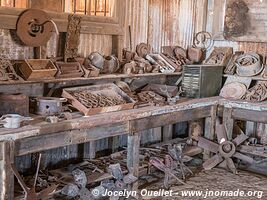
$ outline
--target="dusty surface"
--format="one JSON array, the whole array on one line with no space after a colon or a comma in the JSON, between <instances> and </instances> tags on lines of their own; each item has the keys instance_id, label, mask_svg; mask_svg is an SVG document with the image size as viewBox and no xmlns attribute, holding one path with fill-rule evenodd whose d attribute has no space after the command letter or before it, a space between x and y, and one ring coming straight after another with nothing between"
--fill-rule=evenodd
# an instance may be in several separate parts
<instances>
[{"instance_id":1,"label":"dusty surface","mask_svg":"<svg viewBox=\"0 0 267 200\"><path fill-rule=\"evenodd\" d=\"M179 195L176 197L160 197L156 198L150 197L143 197L143 199L153 199L158 200L162 199L169 200L173 199L194 200L206 199L231 200L244 200L263 199L267 199L267 177L243 171L239 171L239 175L234 175L222 169L215 168L210 171L205 171L207 172L202 171L187 180L186 185L174 185L169 189L174 191L173 193L179 192L187 190L207 191L237 191L238 189L243 191L246 193L249 191L263 191L262 198L258 198L261 196L260 193L256 193L256 196L252 197L211 197L203 198L206 196L200 197L182 197ZM156 188L163 188L163 180L161 180L151 184L147 184L146 189L149 190L159 190Z\"/></svg>"}]
</instances>

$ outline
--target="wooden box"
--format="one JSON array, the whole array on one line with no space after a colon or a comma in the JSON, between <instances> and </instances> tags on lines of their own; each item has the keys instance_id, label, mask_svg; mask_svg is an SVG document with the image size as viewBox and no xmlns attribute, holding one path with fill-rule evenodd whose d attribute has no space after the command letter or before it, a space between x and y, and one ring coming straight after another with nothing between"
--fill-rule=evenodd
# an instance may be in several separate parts
<instances>
[{"instance_id":1,"label":"wooden box","mask_svg":"<svg viewBox=\"0 0 267 200\"><path fill-rule=\"evenodd\" d=\"M73 106L74 107L87 116L93 115L99 113L103 113L116 111L128 109L132 109L134 107L135 101L131 98L118 87L114 84L102 84L100 85L96 85L80 87L68 88L63 89L62 97L66 98ZM93 94L103 94L109 96L115 97L119 97L126 101L126 103L124 104L114 106L102 107L92 108L88 108L84 105L75 97L70 93L76 92L80 92L81 91L88 91Z\"/></svg>"},{"instance_id":2,"label":"wooden box","mask_svg":"<svg viewBox=\"0 0 267 200\"><path fill-rule=\"evenodd\" d=\"M55 64L58 70L58 73L56 75L57 78L73 78L82 77L84 74L84 72L79 62L61 62L57 61L59 62L55 62Z\"/></svg>"},{"instance_id":3,"label":"wooden box","mask_svg":"<svg viewBox=\"0 0 267 200\"><path fill-rule=\"evenodd\" d=\"M21 62L18 63L18 67L21 73L25 80L30 80L45 79L54 78L55 74L57 73L57 69L51 60L47 59L26 59Z\"/></svg>"}]
</instances>

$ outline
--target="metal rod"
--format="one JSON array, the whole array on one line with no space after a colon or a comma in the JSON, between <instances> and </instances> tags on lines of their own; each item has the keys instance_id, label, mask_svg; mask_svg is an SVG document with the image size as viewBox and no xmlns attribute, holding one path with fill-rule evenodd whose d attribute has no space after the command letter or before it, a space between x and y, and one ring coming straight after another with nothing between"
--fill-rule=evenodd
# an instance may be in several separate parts
<instances>
[{"instance_id":1,"label":"metal rod","mask_svg":"<svg viewBox=\"0 0 267 200\"><path fill-rule=\"evenodd\" d=\"M35 188L37 181L39 171L40 167L41 159L42 154L39 154L37 167L36 172L35 178L34 181L34 188Z\"/></svg>"},{"instance_id":2,"label":"metal rod","mask_svg":"<svg viewBox=\"0 0 267 200\"><path fill-rule=\"evenodd\" d=\"M96 16L97 3L97 0L95 0L95 6L94 15Z\"/></svg>"},{"instance_id":3,"label":"metal rod","mask_svg":"<svg viewBox=\"0 0 267 200\"><path fill-rule=\"evenodd\" d=\"M76 13L76 0L74 0L74 13Z\"/></svg>"},{"instance_id":4,"label":"metal rod","mask_svg":"<svg viewBox=\"0 0 267 200\"><path fill-rule=\"evenodd\" d=\"M104 16L106 16L107 6L107 0L105 0L104 5Z\"/></svg>"},{"instance_id":5,"label":"metal rod","mask_svg":"<svg viewBox=\"0 0 267 200\"><path fill-rule=\"evenodd\" d=\"M89 15L91 15L91 2L92 4L91 0L89 0L88 7Z\"/></svg>"},{"instance_id":6,"label":"metal rod","mask_svg":"<svg viewBox=\"0 0 267 200\"><path fill-rule=\"evenodd\" d=\"M85 0L84 15L85 14L86 16L87 12L87 0Z\"/></svg>"}]
</instances>

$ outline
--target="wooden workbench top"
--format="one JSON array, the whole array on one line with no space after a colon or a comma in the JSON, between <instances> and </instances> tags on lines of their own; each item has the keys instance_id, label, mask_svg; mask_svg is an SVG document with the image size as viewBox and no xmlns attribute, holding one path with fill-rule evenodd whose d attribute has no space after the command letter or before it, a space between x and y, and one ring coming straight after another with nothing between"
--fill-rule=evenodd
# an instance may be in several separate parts
<instances>
[{"instance_id":1,"label":"wooden workbench top","mask_svg":"<svg viewBox=\"0 0 267 200\"><path fill-rule=\"evenodd\" d=\"M16 129L12 129L0 128L0 141L9 140L15 140L34 136L39 135L59 132L71 130L84 129L110 124L114 124L124 122L128 122L130 121L153 116L166 114L175 112L188 110L210 106L217 104L219 97L211 97L213 98L194 99L179 103L175 105L157 106L145 107L143 108L127 110L115 112L105 113L87 117L83 116L69 120L65 120L57 123L53 123L41 122L34 124L29 125ZM34 123L35 119L32 123Z\"/></svg>"}]
</instances>

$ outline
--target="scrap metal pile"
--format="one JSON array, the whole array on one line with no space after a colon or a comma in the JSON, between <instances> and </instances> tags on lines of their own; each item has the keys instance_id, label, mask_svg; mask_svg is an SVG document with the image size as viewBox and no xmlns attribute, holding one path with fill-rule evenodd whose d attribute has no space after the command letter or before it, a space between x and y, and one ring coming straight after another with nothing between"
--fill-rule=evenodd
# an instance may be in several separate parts
<instances>
[{"instance_id":1,"label":"scrap metal pile","mask_svg":"<svg viewBox=\"0 0 267 200\"><path fill-rule=\"evenodd\" d=\"M124 58L122 66L122 72L126 74L135 74L150 73L154 73L158 72L167 73L174 72L174 71L178 72L182 70L182 65L183 65L190 62L189 61L186 57L186 51L180 47L175 48L168 46L169 47L163 48L163 53L157 54L155 54L151 53L151 47L144 43L142 43L136 46L136 52L132 52L124 50ZM165 52L164 50L167 48L169 49ZM182 51L178 50L182 49Z\"/></svg>"},{"instance_id":2,"label":"scrap metal pile","mask_svg":"<svg viewBox=\"0 0 267 200\"><path fill-rule=\"evenodd\" d=\"M80 92L76 92L70 93L75 97L76 97L78 101L79 101L85 106L88 108L95 108L100 107L113 106L123 104L127 103L126 102L125 100L118 96L114 97L105 95L105 94L96 93L94 94L88 91L78 91Z\"/></svg>"},{"instance_id":3,"label":"scrap metal pile","mask_svg":"<svg viewBox=\"0 0 267 200\"><path fill-rule=\"evenodd\" d=\"M122 150L124 151L117 152L108 156L95 159L85 160L81 163L75 164L71 164L64 168L52 170L40 170L40 158L39 156L37 167L37 172L34 179L34 188L39 192L25 192L26 199L30 200L33 199L27 196L31 194L37 195L42 194L46 197L50 194L56 199L94 199L103 195L108 191L119 191L130 188L128 186L139 179L133 175L127 167L127 150ZM158 174L158 170L163 172L164 177L164 186L167 188L174 184L185 184L186 178L194 173L184 164L192 161L191 157L185 155L186 146L184 141L175 141L165 145L161 145L154 147L141 148L139 153L140 159L139 169L142 175L141 175L140 180L145 184L149 183L149 179L154 177L154 175ZM22 178L18 171L14 168L16 177L18 177L22 187L31 183L33 179L27 176ZM22 196L21 190L17 188L16 196ZM98 195L94 195L93 190L97 190L99 191Z\"/></svg>"},{"instance_id":4,"label":"scrap metal pile","mask_svg":"<svg viewBox=\"0 0 267 200\"><path fill-rule=\"evenodd\" d=\"M261 80L263 81L258 81L252 82L252 77L256 76L264 78L266 73L265 66L262 61L262 59L259 54L254 53L250 53L236 52L232 57L230 61L226 67L224 71L227 74L233 75L236 73L237 76L233 77L228 77L225 84L222 89L220 95L225 98L238 99L242 99L248 101L255 102L259 102L267 100L267 81Z\"/></svg>"}]
</instances>

